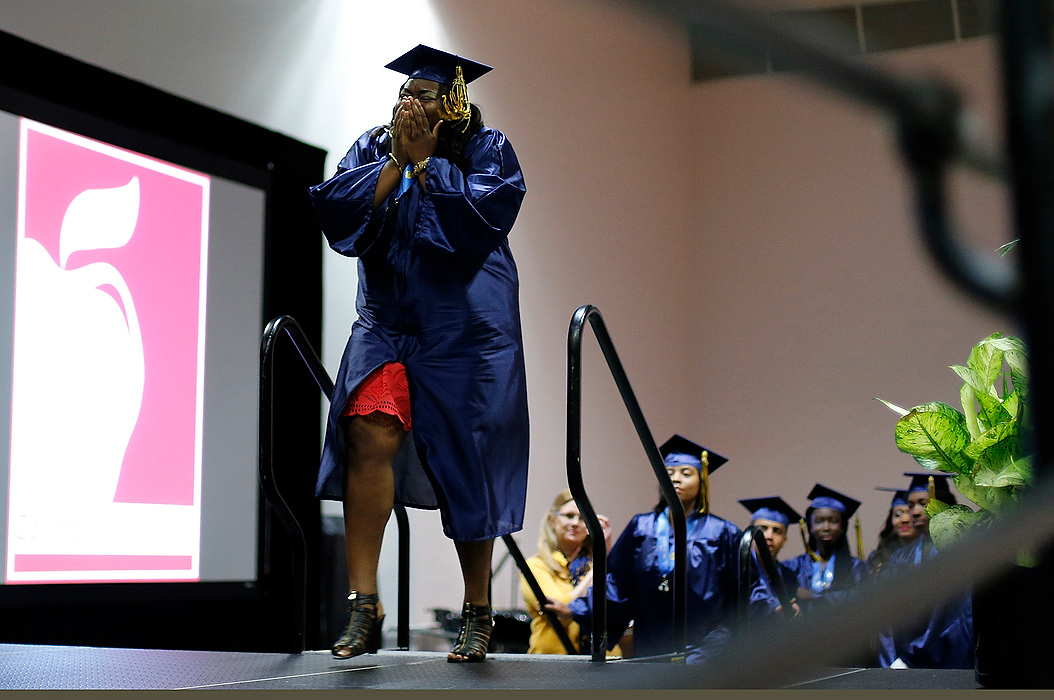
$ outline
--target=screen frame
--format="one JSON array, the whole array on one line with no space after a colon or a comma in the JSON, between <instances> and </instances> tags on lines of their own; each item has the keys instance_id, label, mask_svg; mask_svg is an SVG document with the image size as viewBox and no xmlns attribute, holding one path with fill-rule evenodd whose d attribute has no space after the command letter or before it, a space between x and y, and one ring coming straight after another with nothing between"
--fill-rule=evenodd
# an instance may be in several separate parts
<instances>
[{"instance_id":1,"label":"screen frame","mask_svg":"<svg viewBox=\"0 0 1054 700\"><path fill-rule=\"evenodd\" d=\"M315 348L321 344L322 258L321 233L313 219L306 189L323 179L326 151L244 120L72 58L0 30L0 109L172 163L261 189L265 192L262 314L259 323L260 333L271 317L293 315ZM6 617L3 641L169 648L263 650L280 648L293 621L285 604L291 589L291 544L281 527L274 527L271 513L261 496L258 517L256 581L237 582L14 584L0 586L0 613ZM282 428L274 437L275 465L286 465L274 477L307 535L309 553L319 551L321 536L320 510L312 494L321 423L321 397L295 352L276 354L275 423ZM165 610L166 620L155 619L144 625L131 622L104 635L93 630L92 618L111 621L136 618L131 609L144 604ZM308 589L308 619L318 618L319 593ZM318 580L317 557L308 555L308 580ZM84 625L70 624L69 616L72 609L80 610ZM307 644L323 643L309 624ZM65 619L62 625L48 625L50 619Z\"/></svg>"}]
</instances>

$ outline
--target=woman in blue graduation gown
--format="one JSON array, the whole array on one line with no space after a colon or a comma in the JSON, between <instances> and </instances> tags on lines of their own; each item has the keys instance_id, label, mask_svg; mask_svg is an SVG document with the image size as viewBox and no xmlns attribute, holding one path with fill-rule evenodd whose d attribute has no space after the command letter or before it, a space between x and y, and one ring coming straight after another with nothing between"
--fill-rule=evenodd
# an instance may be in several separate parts
<instances>
[{"instance_id":1,"label":"woman in blue graduation gown","mask_svg":"<svg viewBox=\"0 0 1054 700\"><path fill-rule=\"evenodd\" d=\"M489 66L420 45L386 67L407 75L390 123L363 133L340 163L334 177L309 191L319 224L335 252L358 259L357 313L335 383L315 495L344 501L352 605L348 631L333 648L341 659L374 650L381 620L375 573L384 526L394 501L408 506L440 509L445 534L455 541L466 584L461 633L449 661L479 661L485 657L491 626L488 591L492 538L521 529L525 502L528 453L528 418L518 301L518 277L507 238L525 193L524 179L511 144L501 132L484 125L478 108L468 101L466 84L489 70Z\"/></svg>"},{"instance_id":2,"label":"woman in blue graduation gown","mask_svg":"<svg viewBox=\"0 0 1054 700\"><path fill-rule=\"evenodd\" d=\"M687 620L688 662L697 664L705 660L707 652L728 639L730 622L737 609L737 589L738 543L742 533L733 523L709 513L708 474L725 462L724 458L676 434L659 449L687 516ZM607 601L607 631L610 649L633 621L632 654L637 657L683 651L675 648L672 592L674 541L668 508L663 500L653 511L634 516L608 554ZM591 624L591 598L589 594L570 603L574 620L587 627Z\"/></svg>"},{"instance_id":3,"label":"woman in blue graduation gown","mask_svg":"<svg viewBox=\"0 0 1054 700\"><path fill-rule=\"evenodd\" d=\"M807 617L810 608L816 605L839 601L867 576L867 564L851 555L848 544L847 533L850 518L860 505L859 501L820 484L816 484L808 496L811 503L804 516L809 530L805 553L784 563L796 573L798 602Z\"/></svg>"},{"instance_id":4,"label":"woman in blue graduation gown","mask_svg":"<svg viewBox=\"0 0 1054 700\"><path fill-rule=\"evenodd\" d=\"M974 654L972 598L969 594L963 594L933 610L914 624L896 631L887 630L880 635L878 649L878 662L881 667L963 669L974 668ZM918 536L912 543L894 552L887 566L888 571L907 570L939 555L929 535L929 516L926 512L926 505L931 497L949 505L957 503L947 484L948 475L937 472L907 472L906 476L912 476L907 499Z\"/></svg>"},{"instance_id":5,"label":"woman in blue graduation gown","mask_svg":"<svg viewBox=\"0 0 1054 700\"><path fill-rule=\"evenodd\" d=\"M878 575L885 571L891 557L896 551L914 542L918 535L912 520L907 491L899 489L886 487L874 487L881 491L892 491L894 494L888 514L882 529L879 534L879 546L868 555L867 561L871 576Z\"/></svg>"}]
</instances>

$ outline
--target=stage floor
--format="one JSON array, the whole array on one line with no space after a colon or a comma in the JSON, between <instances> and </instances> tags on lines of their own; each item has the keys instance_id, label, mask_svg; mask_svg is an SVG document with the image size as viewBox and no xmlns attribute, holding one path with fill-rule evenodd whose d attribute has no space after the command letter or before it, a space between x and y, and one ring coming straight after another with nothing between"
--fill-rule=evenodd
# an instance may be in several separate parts
<instances>
[{"instance_id":1,"label":"stage floor","mask_svg":"<svg viewBox=\"0 0 1054 700\"><path fill-rule=\"evenodd\" d=\"M0 689L480 689L594 689L695 688L700 686L700 668L670 662L619 661L596 665L584 657L512 654L493 654L483 664L448 664L445 652L386 651L341 661L332 657L328 650L291 654L153 650L0 644ZM972 671L889 670L885 669L818 669L788 687L803 689L960 689L977 688Z\"/></svg>"}]
</instances>

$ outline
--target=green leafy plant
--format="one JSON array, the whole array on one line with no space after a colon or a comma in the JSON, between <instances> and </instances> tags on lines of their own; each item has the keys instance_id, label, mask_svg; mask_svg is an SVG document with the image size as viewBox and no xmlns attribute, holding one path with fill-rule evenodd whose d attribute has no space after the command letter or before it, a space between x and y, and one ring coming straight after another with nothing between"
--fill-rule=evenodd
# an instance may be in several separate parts
<instances>
[{"instance_id":1,"label":"green leafy plant","mask_svg":"<svg viewBox=\"0 0 1054 700\"><path fill-rule=\"evenodd\" d=\"M1033 484L1032 457L1027 451L1030 423L1025 345L1018 338L996 333L974 345L965 366L950 366L964 382L960 391L962 411L942 402L926 403L907 410L882 399L877 399L901 416L894 429L897 448L913 457L923 468L954 473L953 480L958 491L978 507L976 511L964 504L949 505L931 498L926 509L931 518L929 529L931 538L938 549L946 547L971 528L987 525L1001 510L1017 501L1022 491ZM1031 563L1027 554L1019 558L1021 564Z\"/></svg>"}]
</instances>

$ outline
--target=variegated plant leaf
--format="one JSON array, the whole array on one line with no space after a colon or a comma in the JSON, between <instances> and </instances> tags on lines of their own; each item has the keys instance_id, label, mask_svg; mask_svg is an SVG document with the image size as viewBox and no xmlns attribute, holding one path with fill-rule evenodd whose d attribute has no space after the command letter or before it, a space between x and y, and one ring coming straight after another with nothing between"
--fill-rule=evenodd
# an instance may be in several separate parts
<instances>
[{"instance_id":1,"label":"variegated plant leaf","mask_svg":"<svg viewBox=\"0 0 1054 700\"><path fill-rule=\"evenodd\" d=\"M1015 502L1016 498L1016 489L1012 487L994 487L977 485L974 480L979 476L972 477L965 475L958 475L953 478L957 490L965 497L982 509L996 513ZM986 470L980 470L979 477L983 481L994 481L997 475Z\"/></svg>"},{"instance_id":2,"label":"variegated plant leaf","mask_svg":"<svg viewBox=\"0 0 1054 700\"><path fill-rule=\"evenodd\" d=\"M905 416L909 413L908 409L905 409L881 398L876 398L876 400L880 402L890 409L901 416Z\"/></svg>"},{"instance_id":3,"label":"variegated plant leaf","mask_svg":"<svg viewBox=\"0 0 1054 700\"><path fill-rule=\"evenodd\" d=\"M975 395L979 406L978 415L978 420L979 424L983 430L991 429L1001 424L1012 420L1012 417L1008 411L1003 405L1002 401L994 392L994 387L992 393L976 392Z\"/></svg>"},{"instance_id":4,"label":"variegated plant leaf","mask_svg":"<svg viewBox=\"0 0 1054 700\"><path fill-rule=\"evenodd\" d=\"M986 514L982 512L976 512L961 504L955 504L931 517L929 524L929 534L936 548L940 551L950 546L959 539L969 530L986 519Z\"/></svg>"},{"instance_id":5,"label":"variegated plant leaf","mask_svg":"<svg viewBox=\"0 0 1054 700\"><path fill-rule=\"evenodd\" d=\"M1016 459L1015 450L1019 449L1018 428L1017 421L1007 420L985 431L965 447L964 453L976 463L981 459L984 464L1000 470L1004 463L1008 464Z\"/></svg>"},{"instance_id":6,"label":"variegated plant leaf","mask_svg":"<svg viewBox=\"0 0 1054 700\"><path fill-rule=\"evenodd\" d=\"M1004 396L1003 402L1003 406L1011 417L1012 419L1016 419L1020 410L1021 400L1021 394L1016 387L1013 390Z\"/></svg>"},{"instance_id":7,"label":"variegated plant leaf","mask_svg":"<svg viewBox=\"0 0 1054 700\"><path fill-rule=\"evenodd\" d=\"M1031 457L1026 457L1011 462L998 472L987 465L983 472L980 469L974 478L974 485L995 488L1010 487L1021 488L1031 486L1034 480L1034 474Z\"/></svg>"},{"instance_id":8,"label":"variegated plant leaf","mask_svg":"<svg viewBox=\"0 0 1054 700\"><path fill-rule=\"evenodd\" d=\"M980 392L982 387L991 388L1002 369L1004 351L998 346L997 341L1002 339L1002 334L997 332L976 344L971 350L967 363L968 367L978 376L981 383L975 386Z\"/></svg>"},{"instance_id":9,"label":"variegated plant leaf","mask_svg":"<svg viewBox=\"0 0 1054 700\"><path fill-rule=\"evenodd\" d=\"M969 431L971 439L975 439L983 432L978 421L975 399L976 390L968 383L964 382L960 390L960 400L962 405L967 427Z\"/></svg>"},{"instance_id":10,"label":"variegated plant leaf","mask_svg":"<svg viewBox=\"0 0 1054 700\"><path fill-rule=\"evenodd\" d=\"M964 415L946 403L934 402L915 407L898 421L895 428L895 439L898 449L914 457L919 464L927 468L958 473L969 473L972 469L972 462L962 453L971 440Z\"/></svg>"},{"instance_id":11,"label":"variegated plant leaf","mask_svg":"<svg viewBox=\"0 0 1054 700\"><path fill-rule=\"evenodd\" d=\"M1022 398L1027 395L1028 372L1027 361L1027 349L1023 341L1013 335L991 340L993 346L998 348L1004 352L1004 361L1009 366L1011 379L1015 390Z\"/></svg>"},{"instance_id":12,"label":"variegated plant leaf","mask_svg":"<svg viewBox=\"0 0 1054 700\"><path fill-rule=\"evenodd\" d=\"M968 385L978 392L983 393L990 391L991 384L986 382L983 376L972 368L960 365L951 365L950 368Z\"/></svg>"},{"instance_id":13,"label":"variegated plant leaf","mask_svg":"<svg viewBox=\"0 0 1054 700\"><path fill-rule=\"evenodd\" d=\"M951 506L935 498L930 498L927 502L925 509L927 513L931 518L937 514L946 510Z\"/></svg>"}]
</instances>

